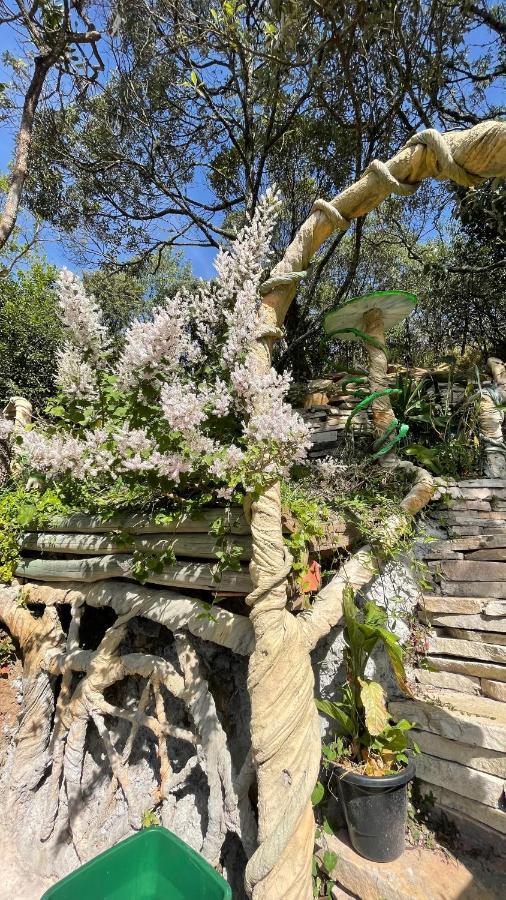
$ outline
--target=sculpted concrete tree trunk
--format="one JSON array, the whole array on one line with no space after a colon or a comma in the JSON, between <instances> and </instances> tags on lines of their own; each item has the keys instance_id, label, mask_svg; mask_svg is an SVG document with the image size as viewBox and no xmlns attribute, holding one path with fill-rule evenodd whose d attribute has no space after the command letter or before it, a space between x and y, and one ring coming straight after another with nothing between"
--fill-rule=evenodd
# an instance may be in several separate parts
<instances>
[{"instance_id":1,"label":"sculpted concrete tree trunk","mask_svg":"<svg viewBox=\"0 0 506 900\"><path fill-rule=\"evenodd\" d=\"M484 472L487 477L498 478L506 478L506 447L503 433L504 411L499 408L506 403L506 365L499 359L490 357L487 361L487 367L492 376L492 384L483 388L481 392L479 411L479 425L484 451Z\"/></svg>"}]
</instances>

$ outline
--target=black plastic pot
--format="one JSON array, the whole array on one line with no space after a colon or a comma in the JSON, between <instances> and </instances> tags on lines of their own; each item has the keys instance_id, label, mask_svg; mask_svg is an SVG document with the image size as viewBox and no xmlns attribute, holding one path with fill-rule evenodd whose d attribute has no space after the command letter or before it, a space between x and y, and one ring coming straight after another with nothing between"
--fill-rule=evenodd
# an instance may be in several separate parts
<instances>
[{"instance_id":1,"label":"black plastic pot","mask_svg":"<svg viewBox=\"0 0 506 900\"><path fill-rule=\"evenodd\" d=\"M403 853L405 844L405 830L407 815L407 785L415 777L415 766L411 757L408 764L401 772L383 777L372 777L358 774L339 766L335 767L338 792L344 811L351 843L356 852L368 859L378 862L388 862L396 859Z\"/></svg>"}]
</instances>

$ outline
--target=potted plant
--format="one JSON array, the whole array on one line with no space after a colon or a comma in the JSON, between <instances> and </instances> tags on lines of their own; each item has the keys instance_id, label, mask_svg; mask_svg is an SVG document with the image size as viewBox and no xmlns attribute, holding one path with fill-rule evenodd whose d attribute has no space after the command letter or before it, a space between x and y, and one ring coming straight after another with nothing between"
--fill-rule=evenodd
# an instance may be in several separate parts
<instances>
[{"instance_id":1,"label":"potted plant","mask_svg":"<svg viewBox=\"0 0 506 900\"><path fill-rule=\"evenodd\" d=\"M409 694L403 662L403 651L396 636L388 629L386 612L373 602L367 602L362 611L355 603L353 592L350 588L345 591L343 599L346 677L340 701L317 701L318 708L338 724L332 742L323 748L327 767L331 768L329 784L335 782L346 819L351 843L355 850L364 857L379 862L392 861L403 853L407 812L407 786L415 774L412 754L419 751L415 744L410 745L409 732L413 725L405 720L394 723L389 715L382 686L366 677L367 664L375 647L381 643L388 655L396 679L403 691Z\"/></svg>"}]
</instances>

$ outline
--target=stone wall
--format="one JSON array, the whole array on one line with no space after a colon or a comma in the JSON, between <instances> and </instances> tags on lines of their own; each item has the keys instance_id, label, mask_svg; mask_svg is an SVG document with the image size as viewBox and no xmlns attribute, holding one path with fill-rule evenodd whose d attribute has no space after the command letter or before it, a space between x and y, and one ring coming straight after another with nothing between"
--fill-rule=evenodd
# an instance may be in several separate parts
<instances>
[{"instance_id":1,"label":"stone wall","mask_svg":"<svg viewBox=\"0 0 506 900\"><path fill-rule=\"evenodd\" d=\"M461 824L474 824L486 829L491 844L506 834L506 806L504 792L506 773L506 479L465 481L449 484L427 515L427 531L437 536L424 545L422 555L430 571L431 590L423 596L419 611L419 619L428 626L427 659L429 667L415 670L416 699L393 701L391 711L417 723L416 740L423 753L417 758L417 773L423 793L432 793L438 807Z\"/></svg>"}]
</instances>

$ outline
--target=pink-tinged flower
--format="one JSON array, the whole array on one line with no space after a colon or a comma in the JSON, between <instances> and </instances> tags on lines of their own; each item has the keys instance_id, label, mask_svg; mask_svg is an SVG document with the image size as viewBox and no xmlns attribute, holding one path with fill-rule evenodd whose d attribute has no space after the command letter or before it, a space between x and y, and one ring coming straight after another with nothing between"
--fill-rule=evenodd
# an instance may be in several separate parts
<instances>
[{"instance_id":1,"label":"pink-tinged flower","mask_svg":"<svg viewBox=\"0 0 506 900\"><path fill-rule=\"evenodd\" d=\"M72 342L84 351L90 352L96 360L107 347L108 343L108 332L102 321L102 313L93 295L88 295L85 290L82 281L65 267L60 271L57 281L57 288L62 321L69 331Z\"/></svg>"},{"instance_id":2,"label":"pink-tinged flower","mask_svg":"<svg viewBox=\"0 0 506 900\"><path fill-rule=\"evenodd\" d=\"M56 382L61 391L74 398L79 399L86 398L93 401L98 395L97 384L92 367L86 362L80 349L66 341L63 348L57 351L57 369Z\"/></svg>"},{"instance_id":3,"label":"pink-tinged flower","mask_svg":"<svg viewBox=\"0 0 506 900\"><path fill-rule=\"evenodd\" d=\"M157 377L161 378L177 370L184 359L192 361L200 352L190 337L188 321L188 303L185 295L178 294L173 298L166 301L164 306L157 309L152 321L134 321L126 332L125 345L116 370L120 387L129 388L143 381L150 381Z\"/></svg>"},{"instance_id":4,"label":"pink-tinged flower","mask_svg":"<svg viewBox=\"0 0 506 900\"><path fill-rule=\"evenodd\" d=\"M161 454L156 452L151 459L151 463L161 476L168 478L176 483L179 481L180 475L190 471L190 463L181 456L177 454Z\"/></svg>"},{"instance_id":5,"label":"pink-tinged flower","mask_svg":"<svg viewBox=\"0 0 506 900\"><path fill-rule=\"evenodd\" d=\"M191 432L198 428L206 418L206 414L204 408L206 404L206 397L196 392L195 387L189 384L184 384L175 379L161 387L160 404L165 418L172 429L184 433Z\"/></svg>"}]
</instances>

